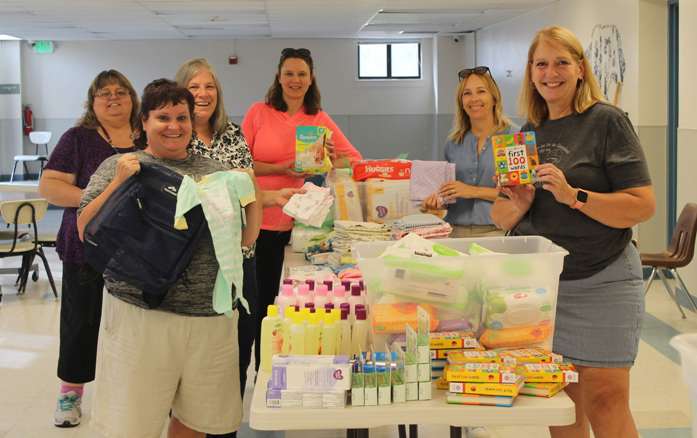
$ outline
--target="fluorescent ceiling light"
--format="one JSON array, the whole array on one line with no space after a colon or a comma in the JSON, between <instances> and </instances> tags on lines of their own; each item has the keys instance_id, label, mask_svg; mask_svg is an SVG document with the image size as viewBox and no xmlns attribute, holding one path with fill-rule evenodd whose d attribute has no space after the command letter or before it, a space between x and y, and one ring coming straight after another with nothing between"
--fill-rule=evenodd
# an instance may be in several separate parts
<instances>
[{"instance_id":1,"label":"fluorescent ceiling light","mask_svg":"<svg viewBox=\"0 0 697 438\"><path fill-rule=\"evenodd\" d=\"M10 35L4 34L0 34L0 40L19 40L22 38L18 38Z\"/></svg>"}]
</instances>

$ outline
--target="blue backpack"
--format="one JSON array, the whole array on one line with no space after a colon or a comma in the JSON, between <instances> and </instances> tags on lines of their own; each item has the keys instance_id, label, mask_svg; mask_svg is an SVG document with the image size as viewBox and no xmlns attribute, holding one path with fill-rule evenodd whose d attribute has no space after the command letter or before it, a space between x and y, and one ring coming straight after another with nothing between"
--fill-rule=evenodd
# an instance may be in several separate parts
<instances>
[{"instance_id":1,"label":"blue backpack","mask_svg":"<svg viewBox=\"0 0 697 438\"><path fill-rule=\"evenodd\" d=\"M156 164L142 163L140 172L127 180L111 195L85 228L84 233L85 256L87 263L99 272L140 289L144 300L150 308L158 308L171 287L182 277L192 258L194 250L204 233L210 233L202 208L198 206L185 213L188 229L179 231L173 227L178 190L184 177L174 171Z\"/></svg>"}]
</instances>

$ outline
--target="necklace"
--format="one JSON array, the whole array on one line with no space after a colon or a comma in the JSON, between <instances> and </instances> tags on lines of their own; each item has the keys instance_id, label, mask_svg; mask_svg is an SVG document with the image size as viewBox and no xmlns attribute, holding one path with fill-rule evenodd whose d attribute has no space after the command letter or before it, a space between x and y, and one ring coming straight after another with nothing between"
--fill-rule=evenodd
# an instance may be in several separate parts
<instances>
[{"instance_id":1,"label":"necklace","mask_svg":"<svg viewBox=\"0 0 697 438\"><path fill-rule=\"evenodd\" d=\"M132 152L136 150L136 148L134 144L128 147L118 147L114 146L110 135L106 128L98 121L99 128L101 128L105 135L105 139L114 152L118 154ZM134 134L132 131L130 137L132 141L134 138Z\"/></svg>"}]
</instances>

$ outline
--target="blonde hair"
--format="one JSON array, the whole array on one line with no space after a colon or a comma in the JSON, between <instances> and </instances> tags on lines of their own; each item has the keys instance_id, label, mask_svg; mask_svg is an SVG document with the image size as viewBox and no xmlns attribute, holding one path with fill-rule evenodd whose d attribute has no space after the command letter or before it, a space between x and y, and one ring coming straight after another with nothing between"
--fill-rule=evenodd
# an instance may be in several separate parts
<instances>
[{"instance_id":1,"label":"blonde hair","mask_svg":"<svg viewBox=\"0 0 697 438\"><path fill-rule=\"evenodd\" d=\"M584 55L583 47L577 37L568 29L558 26L550 26L537 31L529 48L526 68L519 99L519 111L533 126L537 126L549 117L547 103L537 90L531 79L531 72L534 54L541 41L559 45L569 53L573 59L583 67L583 77L577 84L573 102L573 110L577 113L582 113L598 102L605 100L588 60Z\"/></svg>"},{"instance_id":2,"label":"blonde hair","mask_svg":"<svg viewBox=\"0 0 697 438\"><path fill-rule=\"evenodd\" d=\"M176 74L175 80L179 86L188 89L188 85L192 78L202 71L207 70L211 75L217 90L217 105L209 121L211 127L214 134L220 135L226 128L228 121L228 116L224 107L223 91L215 71L205 58L194 58L181 65Z\"/></svg>"},{"instance_id":3,"label":"blonde hair","mask_svg":"<svg viewBox=\"0 0 697 438\"><path fill-rule=\"evenodd\" d=\"M485 84L493 99L493 114L497 132L498 132L510 126L510 121L503 113L501 92L490 74L483 74L471 73L460 81L455 94L455 111L452 129L447 138L455 143L462 143L465 134L472 129L471 121L464 109L462 102L462 96L468 79L473 76L478 76Z\"/></svg>"}]
</instances>

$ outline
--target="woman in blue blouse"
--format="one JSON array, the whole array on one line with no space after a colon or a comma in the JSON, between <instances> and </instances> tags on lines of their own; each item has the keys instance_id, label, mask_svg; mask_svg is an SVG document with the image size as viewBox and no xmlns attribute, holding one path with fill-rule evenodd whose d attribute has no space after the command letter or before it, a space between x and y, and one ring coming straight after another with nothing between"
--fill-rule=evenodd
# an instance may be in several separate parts
<instances>
[{"instance_id":1,"label":"woman in blue blouse","mask_svg":"<svg viewBox=\"0 0 697 438\"><path fill-rule=\"evenodd\" d=\"M448 209L445 220L453 226L452 237L463 237L504 234L493 223L490 216L491 207L498 194L493 177L495 173L490 136L518 131L503 114L501 93L488 67L481 66L460 70L458 74L460 81L455 94L456 107L454 125L445 147L445 158L448 162L456 164L456 180L444 184L439 191L428 197L423 204L426 210Z\"/></svg>"}]
</instances>

